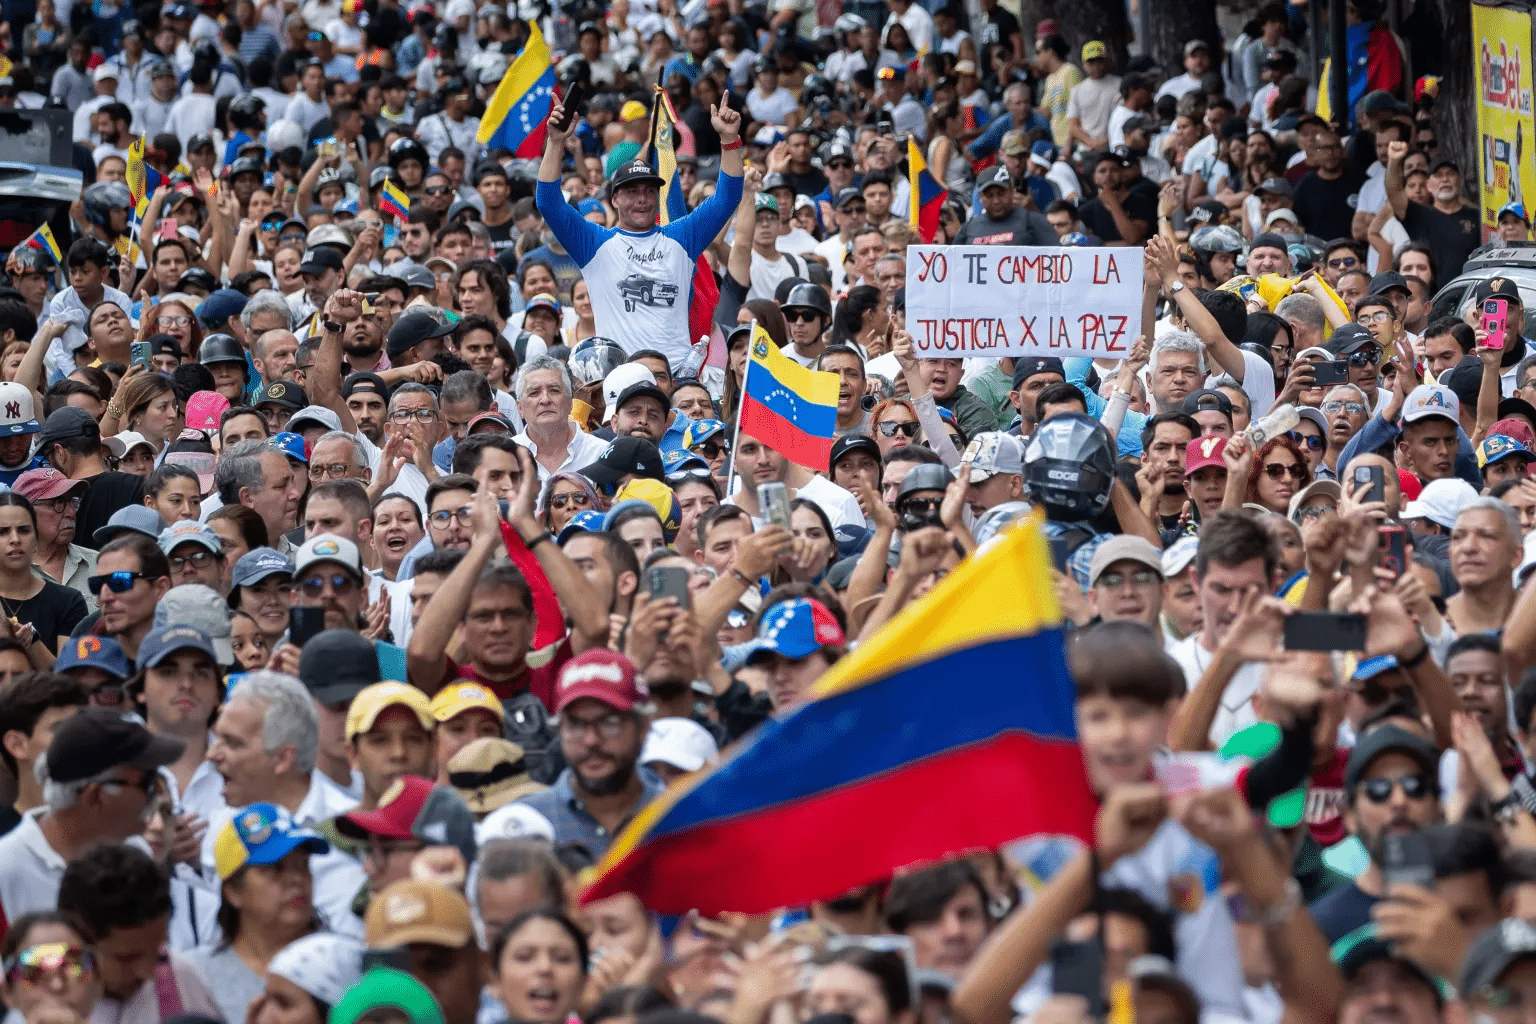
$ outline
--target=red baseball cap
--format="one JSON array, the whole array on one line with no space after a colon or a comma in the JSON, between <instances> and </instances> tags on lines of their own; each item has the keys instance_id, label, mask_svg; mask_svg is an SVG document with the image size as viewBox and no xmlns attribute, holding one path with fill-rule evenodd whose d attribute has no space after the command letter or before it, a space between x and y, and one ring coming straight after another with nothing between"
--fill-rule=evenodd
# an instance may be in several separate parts
<instances>
[{"instance_id":1,"label":"red baseball cap","mask_svg":"<svg viewBox=\"0 0 1536 1024\"><path fill-rule=\"evenodd\" d=\"M637 680L635 669L631 661L623 655L604 649L592 649L570 660L560 671L555 711L558 715L573 701L583 698L595 699L622 712L630 711L647 696L646 690Z\"/></svg>"},{"instance_id":2,"label":"red baseball cap","mask_svg":"<svg viewBox=\"0 0 1536 1024\"><path fill-rule=\"evenodd\" d=\"M11 486L12 490L33 502L51 500L62 496L80 487L85 481L72 479L52 468L46 467L28 470L18 476Z\"/></svg>"},{"instance_id":3,"label":"red baseball cap","mask_svg":"<svg viewBox=\"0 0 1536 1024\"><path fill-rule=\"evenodd\" d=\"M1189 475L1200 469L1212 466L1225 468L1223 453L1228 439L1219 436L1209 435L1195 438L1186 447L1186 457L1185 474Z\"/></svg>"},{"instance_id":4,"label":"red baseball cap","mask_svg":"<svg viewBox=\"0 0 1536 1024\"><path fill-rule=\"evenodd\" d=\"M435 785L432 780L414 776L403 776L387 789L375 811L352 811L337 818L337 831L354 838L366 838L369 834L389 839L415 839L413 828Z\"/></svg>"},{"instance_id":5,"label":"red baseball cap","mask_svg":"<svg viewBox=\"0 0 1536 1024\"><path fill-rule=\"evenodd\" d=\"M1405 502L1417 500L1423 489L1423 485L1414 474L1406 470L1398 469L1397 474L1399 481L1402 498Z\"/></svg>"}]
</instances>

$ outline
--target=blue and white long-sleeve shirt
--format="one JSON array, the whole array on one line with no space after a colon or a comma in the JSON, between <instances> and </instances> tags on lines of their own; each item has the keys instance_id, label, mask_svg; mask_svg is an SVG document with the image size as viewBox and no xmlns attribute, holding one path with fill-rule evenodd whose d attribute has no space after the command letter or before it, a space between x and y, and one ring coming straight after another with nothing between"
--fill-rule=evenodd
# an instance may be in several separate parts
<instances>
[{"instance_id":1,"label":"blue and white long-sleeve shirt","mask_svg":"<svg viewBox=\"0 0 1536 1024\"><path fill-rule=\"evenodd\" d=\"M742 193L742 177L720 173L715 194L683 218L639 234L588 222L568 203L557 182L537 182L536 203L551 231L581 267L589 287L597 335L615 340L630 354L647 347L664 353L675 368L690 351L689 298L696 260L731 219Z\"/></svg>"}]
</instances>

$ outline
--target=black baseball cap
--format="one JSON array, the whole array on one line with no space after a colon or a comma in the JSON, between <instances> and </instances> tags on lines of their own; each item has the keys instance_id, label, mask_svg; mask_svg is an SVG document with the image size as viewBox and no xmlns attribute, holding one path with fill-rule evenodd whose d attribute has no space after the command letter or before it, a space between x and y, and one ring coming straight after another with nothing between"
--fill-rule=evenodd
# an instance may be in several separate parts
<instances>
[{"instance_id":1,"label":"black baseball cap","mask_svg":"<svg viewBox=\"0 0 1536 1024\"><path fill-rule=\"evenodd\" d=\"M664 481L665 473L661 453L654 443L645 438L630 436L616 438L594 462L579 471L601 489L615 486L623 476L630 475Z\"/></svg>"},{"instance_id":2,"label":"black baseball cap","mask_svg":"<svg viewBox=\"0 0 1536 1024\"><path fill-rule=\"evenodd\" d=\"M380 376L370 371L358 371L346 376L341 388L341 396L345 398L358 391L371 391L376 393L387 400L389 393L389 389Z\"/></svg>"},{"instance_id":3,"label":"black baseball cap","mask_svg":"<svg viewBox=\"0 0 1536 1024\"><path fill-rule=\"evenodd\" d=\"M1325 348L1336 356L1346 356L1360 349L1366 345L1376 345L1375 339L1366 328L1354 323L1347 323L1337 328L1324 344Z\"/></svg>"},{"instance_id":4,"label":"black baseball cap","mask_svg":"<svg viewBox=\"0 0 1536 1024\"><path fill-rule=\"evenodd\" d=\"M319 245L305 252L299 269L301 274L319 274L328 269L341 273L344 268L342 255L333 248L323 245Z\"/></svg>"},{"instance_id":5,"label":"black baseball cap","mask_svg":"<svg viewBox=\"0 0 1536 1024\"><path fill-rule=\"evenodd\" d=\"M659 403L664 414L671 408L668 397L655 383L642 380L630 385L619 394L614 404L613 412L617 413L623 406L636 397L651 397Z\"/></svg>"},{"instance_id":6,"label":"black baseball cap","mask_svg":"<svg viewBox=\"0 0 1536 1024\"><path fill-rule=\"evenodd\" d=\"M1411 297L1411 292L1402 274L1393 270L1377 273L1370 281L1368 293L1373 296L1385 294L1392 289L1400 289Z\"/></svg>"},{"instance_id":7,"label":"black baseball cap","mask_svg":"<svg viewBox=\"0 0 1536 1024\"><path fill-rule=\"evenodd\" d=\"M1536 407L1522 398L1514 396L1500 400L1496 414L1496 419L1502 419L1513 416L1523 417L1536 426Z\"/></svg>"},{"instance_id":8,"label":"black baseball cap","mask_svg":"<svg viewBox=\"0 0 1536 1024\"><path fill-rule=\"evenodd\" d=\"M1250 254L1254 249L1262 247L1278 249L1282 252L1288 252L1288 243L1281 235L1271 232L1265 232L1255 236L1249 244Z\"/></svg>"},{"instance_id":9,"label":"black baseball cap","mask_svg":"<svg viewBox=\"0 0 1536 1024\"><path fill-rule=\"evenodd\" d=\"M848 203L854 200L864 198L861 190L851 187L847 187L838 191L834 201L834 208L841 209Z\"/></svg>"},{"instance_id":10,"label":"black baseball cap","mask_svg":"<svg viewBox=\"0 0 1536 1024\"><path fill-rule=\"evenodd\" d=\"M185 744L179 740L150 733L136 716L104 708L87 707L65 720L56 728L47 752L47 773L52 781L62 783L76 782L99 775L116 766L124 765L150 772L175 761L184 752Z\"/></svg>"},{"instance_id":11,"label":"black baseball cap","mask_svg":"<svg viewBox=\"0 0 1536 1024\"><path fill-rule=\"evenodd\" d=\"M323 704L349 702L367 687L382 681L377 659L371 642L355 631L342 629L327 629L313 636L302 648L299 677L316 701Z\"/></svg>"},{"instance_id":12,"label":"black baseball cap","mask_svg":"<svg viewBox=\"0 0 1536 1024\"><path fill-rule=\"evenodd\" d=\"M1269 177L1262 181L1260 185L1254 190L1256 194L1261 193L1266 193L1290 199L1294 193L1292 186L1284 177Z\"/></svg>"},{"instance_id":13,"label":"black baseball cap","mask_svg":"<svg viewBox=\"0 0 1536 1024\"><path fill-rule=\"evenodd\" d=\"M39 452L45 456L50 445L76 437L100 436L99 426L94 418L85 410L76 406L63 406L48 416L39 433Z\"/></svg>"},{"instance_id":14,"label":"black baseball cap","mask_svg":"<svg viewBox=\"0 0 1536 1024\"><path fill-rule=\"evenodd\" d=\"M1448 166L1460 173L1460 168L1455 160L1447 156L1439 156L1430 163L1428 173L1432 174L1444 167Z\"/></svg>"},{"instance_id":15,"label":"black baseball cap","mask_svg":"<svg viewBox=\"0 0 1536 1024\"><path fill-rule=\"evenodd\" d=\"M310 404L305 390L297 384L286 381L274 381L267 385L257 397L254 404L258 407L265 404L276 404L295 411L305 408Z\"/></svg>"},{"instance_id":16,"label":"black baseball cap","mask_svg":"<svg viewBox=\"0 0 1536 1024\"><path fill-rule=\"evenodd\" d=\"M1061 360L1056 357L1020 357L1015 360L1015 367L1012 380L1012 390L1018 390L1025 380L1032 376L1042 373L1055 373L1065 378L1065 371Z\"/></svg>"},{"instance_id":17,"label":"black baseball cap","mask_svg":"<svg viewBox=\"0 0 1536 1024\"><path fill-rule=\"evenodd\" d=\"M390 358L394 359L422 342L433 338L445 336L453 332L455 325L437 317L419 307L402 315L390 329L386 338L386 352Z\"/></svg>"},{"instance_id":18,"label":"black baseball cap","mask_svg":"<svg viewBox=\"0 0 1536 1024\"><path fill-rule=\"evenodd\" d=\"M619 168L613 175L609 183L609 195L614 194L620 189L633 184L652 184L659 187L664 183L662 178L645 160L637 158Z\"/></svg>"},{"instance_id":19,"label":"black baseball cap","mask_svg":"<svg viewBox=\"0 0 1536 1024\"><path fill-rule=\"evenodd\" d=\"M1498 276L1479 281L1474 291L1476 301L1481 302L1494 298L1502 298L1508 301L1524 305L1516 283L1509 277Z\"/></svg>"},{"instance_id":20,"label":"black baseball cap","mask_svg":"<svg viewBox=\"0 0 1536 1024\"><path fill-rule=\"evenodd\" d=\"M828 466L829 474L844 456L854 451L864 451L880 463L883 457L876 442L867 434L852 432L837 438L831 449Z\"/></svg>"},{"instance_id":21,"label":"black baseball cap","mask_svg":"<svg viewBox=\"0 0 1536 1024\"><path fill-rule=\"evenodd\" d=\"M1182 409L1184 413L1192 415L1196 412L1215 410L1224 414L1230 418L1233 413L1233 408L1230 400L1227 395L1217 389L1203 388L1189 394L1183 402Z\"/></svg>"},{"instance_id":22,"label":"black baseball cap","mask_svg":"<svg viewBox=\"0 0 1536 1024\"><path fill-rule=\"evenodd\" d=\"M1439 749L1427 740L1398 726L1389 724L1374 728L1359 739L1349 755L1345 769L1344 788L1347 796L1357 788L1372 762L1382 755L1391 752L1402 752L1415 761L1434 786L1438 786Z\"/></svg>"}]
</instances>

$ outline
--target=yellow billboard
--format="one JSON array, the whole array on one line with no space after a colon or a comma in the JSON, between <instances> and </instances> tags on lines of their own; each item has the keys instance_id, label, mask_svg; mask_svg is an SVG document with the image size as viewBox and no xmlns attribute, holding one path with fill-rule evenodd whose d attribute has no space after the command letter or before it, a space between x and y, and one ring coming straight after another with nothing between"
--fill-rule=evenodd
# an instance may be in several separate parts
<instances>
[{"instance_id":1,"label":"yellow billboard","mask_svg":"<svg viewBox=\"0 0 1536 1024\"><path fill-rule=\"evenodd\" d=\"M1479 195L1485 239L1494 233L1499 209L1508 203L1519 203L1528 209L1536 195L1536 162L1526 150L1536 144L1536 119L1533 115L1531 58L1532 28L1530 11L1472 4L1472 33L1478 95L1476 117L1480 146Z\"/></svg>"}]
</instances>

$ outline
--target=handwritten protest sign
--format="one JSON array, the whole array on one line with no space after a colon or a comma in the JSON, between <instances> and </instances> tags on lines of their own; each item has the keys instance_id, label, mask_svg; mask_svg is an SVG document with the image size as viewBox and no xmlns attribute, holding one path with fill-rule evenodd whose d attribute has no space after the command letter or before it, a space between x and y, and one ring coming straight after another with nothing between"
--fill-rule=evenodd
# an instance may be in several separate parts
<instances>
[{"instance_id":1,"label":"handwritten protest sign","mask_svg":"<svg viewBox=\"0 0 1536 1024\"><path fill-rule=\"evenodd\" d=\"M1139 248L1073 248L951 245L907 247L906 322L918 358L962 358L971 356L1076 355L1113 359L1127 357L1140 328L1144 265Z\"/></svg>"}]
</instances>

